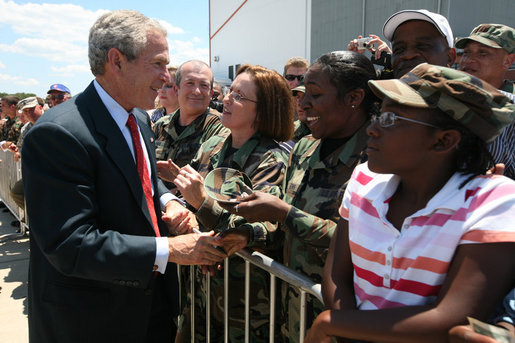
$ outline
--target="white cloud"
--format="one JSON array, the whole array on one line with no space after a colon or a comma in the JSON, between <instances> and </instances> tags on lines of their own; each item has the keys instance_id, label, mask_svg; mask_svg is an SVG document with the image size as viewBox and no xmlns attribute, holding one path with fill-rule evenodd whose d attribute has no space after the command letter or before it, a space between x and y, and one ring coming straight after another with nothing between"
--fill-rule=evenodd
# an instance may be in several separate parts
<instances>
[{"instance_id":1,"label":"white cloud","mask_svg":"<svg viewBox=\"0 0 515 343\"><path fill-rule=\"evenodd\" d=\"M6 68L6 65L0 61L0 69L2 69Z\"/></svg>"},{"instance_id":2,"label":"white cloud","mask_svg":"<svg viewBox=\"0 0 515 343\"><path fill-rule=\"evenodd\" d=\"M13 76L6 74L0 74L0 81L4 81L16 84L16 85L25 86L35 86L39 85L39 81L33 78L25 78L18 76Z\"/></svg>"},{"instance_id":3,"label":"white cloud","mask_svg":"<svg viewBox=\"0 0 515 343\"><path fill-rule=\"evenodd\" d=\"M60 67L56 66L51 66L49 75L53 77L64 78L72 78L81 74L87 74L89 77L91 74L89 64L85 63L87 64L82 64L68 65Z\"/></svg>"},{"instance_id":4,"label":"white cloud","mask_svg":"<svg viewBox=\"0 0 515 343\"><path fill-rule=\"evenodd\" d=\"M191 59L197 59L209 63L209 48L200 48L196 46L193 41L188 41L174 40L169 42L170 50L170 54L171 64L175 65L179 65L184 62Z\"/></svg>"},{"instance_id":5,"label":"white cloud","mask_svg":"<svg viewBox=\"0 0 515 343\"><path fill-rule=\"evenodd\" d=\"M32 64L44 66L46 75L31 75L42 79L48 76L57 76L71 78L75 76L80 78L84 74L90 74L87 53L87 41L90 28L96 19L108 10L100 9L93 11L74 4L23 3L10 0L0 0L0 22L1 34L0 53L4 62L8 64L10 69L13 61L21 56L28 56L33 60ZM167 30L173 64L179 64L190 59L198 59L208 62L209 50L205 48L199 48L201 41L197 36L190 41L174 40L179 35L184 35L186 31L164 20L158 20ZM8 81L14 84L33 86L39 83L35 80L1 74L0 81ZM16 70L9 69L11 74L17 74ZM5 68L4 64L0 61L0 68Z\"/></svg>"},{"instance_id":6,"label":"white cloud","mask_svg":"<svg viewBox=\"0 0 515 343\"><path fill-rule=\"evenodd\" d=\"M94 12L73 4L36 4L32 3L20 4L10 1L0 0L0 23L9 26L12 31L20 37L12 42L0 45L0 51L39 57L53 61L79 62L87 60L87 40L89 29L98 16L107 11L100 9ZM5 35L3 41L7 41Z\"/></svg>"},{"instance_id":7,"label":"white cloud","mask_svg":"<svg viewBox=\"0 0 515 343\"><path fill-rule=\"evenodd\" d=\"M168 35L177 34L184 34L184 30L182 28L176 27L166 21L162 20L158 20L158 21L167 31Z\"/></svg>"}]
</instances>

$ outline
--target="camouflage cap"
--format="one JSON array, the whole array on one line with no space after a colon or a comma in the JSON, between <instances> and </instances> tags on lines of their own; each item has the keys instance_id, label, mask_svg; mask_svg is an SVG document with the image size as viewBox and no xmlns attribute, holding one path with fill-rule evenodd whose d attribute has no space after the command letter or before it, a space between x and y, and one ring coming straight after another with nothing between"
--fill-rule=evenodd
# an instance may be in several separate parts
<instances>
[{"instance_id":1,"label":"camouflage cap","mask_svg":"<svg viewBox=\"0 0 515 343\"><path fill-rule=\"evenodd\" d=\"M506 50L510 54L515 53L515 29L505 25L499 24L481 24L473 29L469 36L460 39L456 41L455 46L461 49L465 48L468 41L472 40L493 48L501 48Z\"/></svg>"},{"instance_id":2,"label":"camouflage cap","mask_svg":"<svg viewBox=\"0 0 515 343\"><path fill-rule=\"evenodd\" d=\"M36 97L28 97L19 101L17 105L19 110L22 111L26 108L32 108L36 107L37 104L38 106L38 101Z\"/></svg>"},{"instance_id":3,"label":"camouflage cap","mask_svg":"<svg viewBox=\"0 0 515 343\"><path fill-rule=\"evenodd\" d=\"M229 168L217 168L208 173L204 180L204 187L208 196L219 202L226 203L236 204L243 198L253 193L252 187L252 183L249 177L244 173L235 169Z\"/></svg>"},{"instance_id":4,"label":"camouflage cap","mask_svg":"<svg viewBox=\"0 0 515 343\"><path fill-rule=\"evenodd\" d=\"M513 122L515 118L515 104L511 103L509 98L500 93L495 87L467 73L450 68L423 63L419 65L405 75L401 79L369 81L369 85L374 93L381 98L386 97L402 105L423 108L438 108L470 130L486 142L491 142L502 132L503 128Z\"/></svg>"}]
</instances>

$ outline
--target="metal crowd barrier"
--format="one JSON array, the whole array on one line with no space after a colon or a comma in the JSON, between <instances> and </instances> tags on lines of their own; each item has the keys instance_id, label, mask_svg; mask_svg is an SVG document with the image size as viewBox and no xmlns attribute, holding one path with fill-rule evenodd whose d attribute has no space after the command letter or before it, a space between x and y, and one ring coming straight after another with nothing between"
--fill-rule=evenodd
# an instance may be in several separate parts
<instances>
[{"instance_id":1,"label":"metal crowd barrier","mask_svg":"<svg viewBox=\"0 0 515 343\"><path fill-rule=\"evenodd\" d=\"M245 343L250 342L250 264L270 273L270 307L269 330L269 342L274 343L275 324L276 286L276 279L277 277L295 287L300 291L300 323L299 341L303 343L306 330L306 295L310 294L322 302L321 285L315 283L306 276L291 269L263 254L258 252L250 252L243 250L235 254L245 260ZM206 274L207 281L206 302L206 309L196 309L192 300L191 313L191 342L194 342L195 336L195 310L206 310L206 342L211 342L209 332L210 326L210 275ZM224 259L224 343L229 343L229 311L228 307L229 291L229 258ZM196 266L190 266L190 281L191 299L195 299L195 284L194 275Z\"/></svg>"},{"instance_id":2,"label":"metal crowd barrier","mask_svg":"<svg viewBox=\"0 0 515 343\"><path fill-rule=\"evenodd\" d=\"M303 342L306 330L306 296L310 294L322 302L321 285L315 283L306 276L291 269L265 255L258 252L250 252L243 250L235 254L245 261L245 342L249 343L250 339L250 263L270 274L270 306L269 329L270 342L274 343L276 320L276 277L297 288L300 293L300 323L299 341ZM12 152L0 150L0 195L0 199L6 207L20 223L20 233L4 235L0 239L0 243L9 240L23 237L27 232L28 224L21 222L21 218L27 218L23 210L19 208L10 195L10 191L13 186L21 177L21 162L14 162ZM228 307L229 289L229 258L224 260L224 342L229 343L229 311ZM206 342L211 342L209 333L210 323L210 277L207 273L206 309L196 309L192 305L191 310L191 341L194 342L195 334L195 310L206 310ZM196 266L190 266L191 299L195 299L195 279L194 274Z\"/></svg>"},{"instance_id":3,"label":"metal crowd barrier","mask_svg":"<svg viewBox=\"0 0 515 343\"><path fill-rule=\"evenodd\" d=\"M20 220L20 232L15 234L2 235L0 243L8 240L20 238L26 235L28 224L21 222L21 218L26 218L24 211L20 208L18 206L11 197L10 191L13 186L21 177L21 161L14 162L13 153L6 151L2 151L0 148L0 160L2 161L0 164L0 199L6 207L19 222Z\"/></svg>"}]
</instances>

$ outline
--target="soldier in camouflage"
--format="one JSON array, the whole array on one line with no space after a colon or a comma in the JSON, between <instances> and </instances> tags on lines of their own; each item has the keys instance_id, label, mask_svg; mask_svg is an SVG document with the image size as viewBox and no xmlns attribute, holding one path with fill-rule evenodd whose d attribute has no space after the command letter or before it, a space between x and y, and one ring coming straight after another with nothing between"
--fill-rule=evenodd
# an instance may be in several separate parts
<instances>
[{"instance_id":1,"label":"soldier in camouflage","mask_svg":"<svg viewBox=\"0 0 515 343\"><path fill-rule=\"evenodd\" d=\"M219 115L211 112L208 106L213 92L213 73L207 64L201 61L190 60L179 66L174 74L175 83L173 87L177 87L177 97L179 108L174 112L164 116L155 122L153 129L156 137L156 160L161 161L171 160L180 167L187 165L194 158L202 144L210 138L220 133L229 131L220 123ZM185 306L189 290L189 266L179 266L181 294L181 306ZM173 193L177 192L175 185L169 181L164 183ZM182 327L182 320L178 324L178 341L180 341L181 334L185 331Z\"/></svg>"},{"instance_id":2,"label":"soldier in camouflage","mask_svg":"<svg viewBox=\"0 0 515 343\"><path fill-rule=\"evenodd\" d=\"M353 169L359 161L366 142L366 127L369 121L370 114L376 107L376 99L367 86L367 81L376 77L373 65L367 58L357 53L345 51L326 54L317 59L309 69L305 79L306 92L301 105L307 116L307 125L313 134L303 138L295 145L290 157L283 187L283 199L266 194L257 192L242 200L238 207L239 214L251 222L267 220L280 223L280 228L285 234L283 263L289 267L304 274L316 282L321 282L324 263L328 251L329 243L339 217L338 210L347 182L351 175ZM284 285L282 289L282 333L285 341L299 342L300 294L294 287ZM317 299L308 299L307 308L307 323L323 310L323 306ZM234 208L223 205L234 213Z\"/></svg>"},{"instance_id":3,"label":"soldier in camouflage","mask_svg":"<svg viewBox=\"0 0 515 343\"><path fill-rule=\"evenodd\" d=\"M19 136L21 128L24 124L18 119L17 112L17 105L19 98L15 96L7 96L3 97L1 101L3 114L5 115L5 122L1 129L0 138L2 146L6 145L6 149L12 142L16 142Z\"/></svg>"},{"instance_id":4,"label":"soldier in camouflage","mask_svg":"<svg viewBox=\"0 0 515 343\"><path fill-rule=\"evenodd\" d=\"M221 118L222 123L231 132L215 136L204 143L190 165L174 172L170 166L170 162L158 162L158 168L162 178L174 182L191 209L195 212L202 229L207 230L214 230L220 233L224 244L224 248L229 255L245 247L254 248L276 257L282 245L282 236L275 236L276 226L271 222L249 223L242 217L237 214L232 214L220 207L204 190L203 179L211 170L222 167L233 168L246 174L251 182L253 190L258 190L280 196L288 155L279 142L290 139L293 132L293 102L288 85L281 75L271 70L257 66L244 65L240 68L229 93L224 97L224 111ZM251 341L256 342L268 342L269 297L270 295L268 274L257 270L252 272L251 289L254 295L251 301ZM244 263L238 258L230 258L230 274L231 294L229 299L230 341L241 342L244 336ZM211 280L211 303L213 307L211 317L211 337L213 341L220 341L223 336L223 277L218 273ZM195 341L205 341L205 314L206 300L203 292L207 286L201 273L197 269L196 280L196 298ZM189 339L187 329L181 332L181 342ZM216 188L214 183L205 185L210 189Z\"/></svg>"},{"instance_id":5,"label":"soldier in camouflage","mask_svg":"<svg viewBox=\"0 0 515 343\"><path fill-rule=\"evenodd\" d=\"M300 85L293 89L292 88L292 93L295 100L296 107L297 119L294 123L294 128L293 143L297 143L301 138L310 134L311 133L306 123L306 116L305 112L300 105L304 97L305 91L304 80Z\"/></svg>"},{"instance_id":6,"label":"soldier in camouflage","mask_svg":"<svg viewBox=\"0 0 515 343\"><path fill-rule=\"evenodd\" d=\"M505 74L515 60L515 29L505 25L497 24L481 24L472 30L471 34L467 37L462 38L456 41L456 48L463 48L463 54L460 61L459 69L477 77L489 83L500 90L515 103L515 91L513 81L503 79ZM488 147L496 163L502 163L506 166L503 174L515 180L515 125L512 124L505 128L501 135Z\"/></svg>"},{"instance_id":7,"label":"soldier in camouflage","mask_svg":"<svg viewBox=\"0 0 515 343\"><path fill-rule=\"evenodd\" d=\"M208 65L200 61L192 60L184 63L179 67L176 73L176 81L179 109L172 114L164 116L155 123L154 128L156 139L156 157L158 161L171 159L177 166L182 167L189 163L197 153L201 145L211 137L227 131L220 122L219 115L211 113L208 106L213 92L213 74ZM168 184L169 187L175 188L174 184Z\"/></svg>"}]
</instances>

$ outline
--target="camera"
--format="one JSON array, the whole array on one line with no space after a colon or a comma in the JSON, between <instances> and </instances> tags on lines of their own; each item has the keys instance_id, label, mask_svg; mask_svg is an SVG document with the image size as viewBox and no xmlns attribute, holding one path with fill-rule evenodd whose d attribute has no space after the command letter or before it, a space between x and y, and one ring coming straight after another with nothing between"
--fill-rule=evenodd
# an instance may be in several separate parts
<instances>
[{"instance_id":1,"label":"camera","mask_svg":"<svg viewBox=\"0 0 515 343\"><path fill-rule=\"evenodd\" d=\"M369 37L365 37L367 38L363 38L357 39L357 46L359 50L363 50L367 49L367 46L371 39L373 38Z\"/></svg>"},{"instance_id":2,"label":"camera","mask_svg":"<svg viewBox=\"0 0 515 343\"><path fill-rule=\"evenodd\" d=\"M209 104L209 107L216 110L217 111L221 113L223 112L223 103L219 101L215 100L211 100Z\"/></svg>"}]
</instances>

